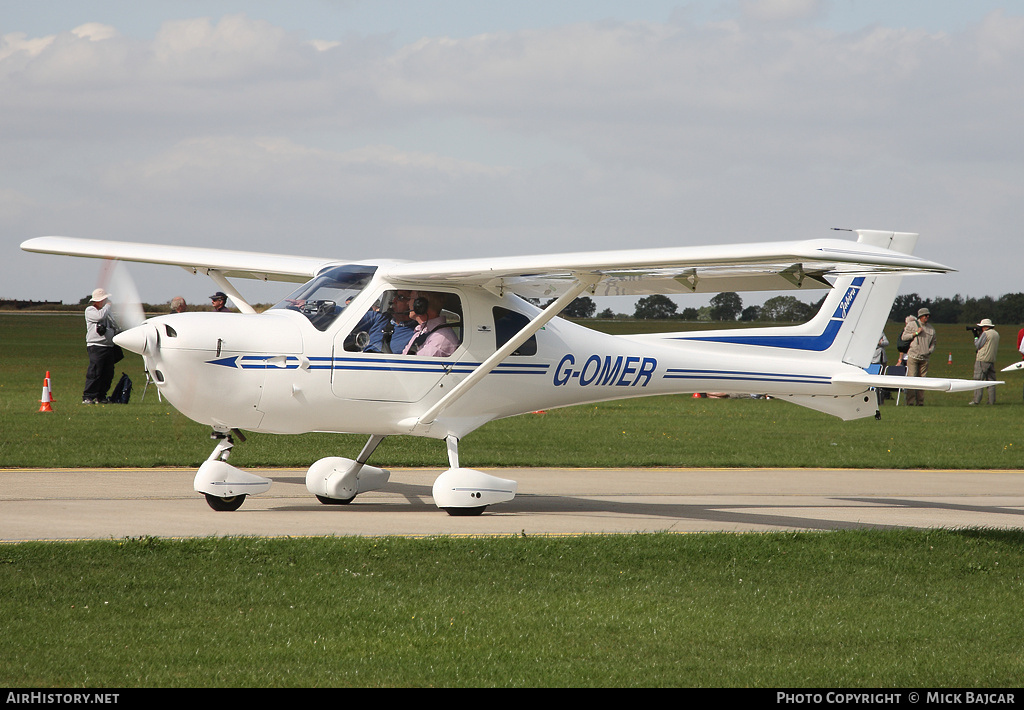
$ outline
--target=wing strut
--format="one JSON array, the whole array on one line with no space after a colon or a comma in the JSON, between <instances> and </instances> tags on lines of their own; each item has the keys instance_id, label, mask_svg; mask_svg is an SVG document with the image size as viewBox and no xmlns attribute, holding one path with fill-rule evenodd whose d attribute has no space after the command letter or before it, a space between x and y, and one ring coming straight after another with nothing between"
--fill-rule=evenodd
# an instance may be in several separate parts
<instances>
[{"instance_id":1,"label":"wing strut","mask_svg":"<svg viewBox=\"0 0 1024 710\"><path fill-rule=\"evenodd\" d=\"M562 295L545 308L526 325L521 331L485 360L470 374L422 415L418 419L418 425L426 425L432 423L442 411L454 403L545 325L582 292L594 286L604 277L600 274L574 273L575 283Z\"/></svg>"},{"instance_id":2,"label":"wing strut","mask_svg":"<svg viewBox=\"0 0 1024 710\"><path fill-rule=\"evenodd\" d=\"M255 309L244 299L227 279L218 269L205 269L205 272L232 300L242 313L255 314Z\"/></svg>"}]
</instances>

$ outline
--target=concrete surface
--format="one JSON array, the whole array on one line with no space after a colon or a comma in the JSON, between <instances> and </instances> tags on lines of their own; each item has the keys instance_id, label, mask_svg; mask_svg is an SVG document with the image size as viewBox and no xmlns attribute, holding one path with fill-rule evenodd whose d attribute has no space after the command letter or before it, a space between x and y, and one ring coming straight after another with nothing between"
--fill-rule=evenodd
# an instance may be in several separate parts
<instances>
[{"instance_id":1,"label":"concrete surface","mask_svg":"<svg viewBox=\"0 0 1024 710\"><path fill-rule=\"evenodd\" d=\"M267 493L249 497L237 512L214 512L192 488L193 469L100 470L0 469L0 541L103 539L146 536L168 537L228 536L579 534L583 533L814 530L866 527L958 528L963 527L1015 528L1024 525L1024 471L931 471L783 469L530 469L491 469L494 474L519 481L519 495L509 503L492 506L480 517L454 518L433 506L430 486L441 470L395 469L386 489L363 494L348 506L323 506L305 490L305 470L255 470L275 481Z\"/></svg>"}]
</instances>

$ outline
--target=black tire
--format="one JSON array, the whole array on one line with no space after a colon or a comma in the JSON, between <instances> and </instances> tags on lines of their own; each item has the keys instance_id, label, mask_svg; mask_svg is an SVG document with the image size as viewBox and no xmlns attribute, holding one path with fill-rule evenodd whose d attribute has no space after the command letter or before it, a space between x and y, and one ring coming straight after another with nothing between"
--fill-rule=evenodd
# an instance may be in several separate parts
<instances>
[{"instance_id":1,"label":"black tire","mask_svg":"<svg viewBox=\"0 0 1024 710\"><path fill-rule=\"evenodd\" d=\"M209 494L205 494L206 501L213 510L220 511L234 511L240 508L246 498L245 494L227 497L220 497Z\"/></svg>"},{"instance_id":2,"label":"black tire","mask_svg":"<svg viewBox=\"0 0 1024 710\"><path fill-rule=\"evenodd\" d=\"M317 500L324 505L348 505L354 500L355 496L347 499L339 499L318 495L316 495Z\"/></svg>"},{"instance_id":3,"label":"black tire","mask_svg":"<svg viewBox=\"0 0 1024 710\"><path fill-rule=\"evenodd\" d=\"M483 513L487 506L478 506L476 507L452 507L443 509L451 516L456 517L467 517L478 516Z\"/></svg>"}]
</instances>

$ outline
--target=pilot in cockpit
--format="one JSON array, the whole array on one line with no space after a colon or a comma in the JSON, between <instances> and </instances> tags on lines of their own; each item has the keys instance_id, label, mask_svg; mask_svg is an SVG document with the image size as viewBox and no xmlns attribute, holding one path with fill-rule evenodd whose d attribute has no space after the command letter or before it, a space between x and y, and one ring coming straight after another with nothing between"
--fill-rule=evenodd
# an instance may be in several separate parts
<instances>
[{"instance_id":1,"label":"pilot in cockpit","mask_svg":"<svg viewBox=\"0 0 1024 710\"><path fill-rule=\"evenodd\" d=\"M445 295L435 292L412 292L413 301L412 316L416 322L413 338L403 350L404 354L434 357L445 357L450 355L459 347L459 338L443 313L445 302Z\"/></svg>"},{"instance_id":2,"label":"pilot in cockpit","mask_svg":"<svg viewBox=\"0 0 1024 710\"><path fill-rule=\"evenodd\" d=\"M398 290L393 293L389 306L385 305L384 310L372 309L366 313L354 329L354 333L366 333L368 340L361 348L363 352L392 353L402 353L411 338L416 324L411 315L411 292L407 290Z\"/></svg>"}]
</instances>

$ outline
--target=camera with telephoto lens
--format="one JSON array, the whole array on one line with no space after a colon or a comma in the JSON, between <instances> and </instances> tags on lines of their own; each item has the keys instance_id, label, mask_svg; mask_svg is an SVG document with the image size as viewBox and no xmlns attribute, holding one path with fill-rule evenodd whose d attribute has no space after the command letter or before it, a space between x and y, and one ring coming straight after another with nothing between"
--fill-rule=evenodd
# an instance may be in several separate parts
<instances>
[{"instance_id":1,"label":"camera with telephoto lens","mask_svg":"<svg viewBox=\"0 0 1024 710\"><path fill-rule=\"evenodd\" d=\"M971 331L976 339L980 336L982 332L982 328L975 326L966 326L966 330Z\"/></svg>"}]
</instances>

